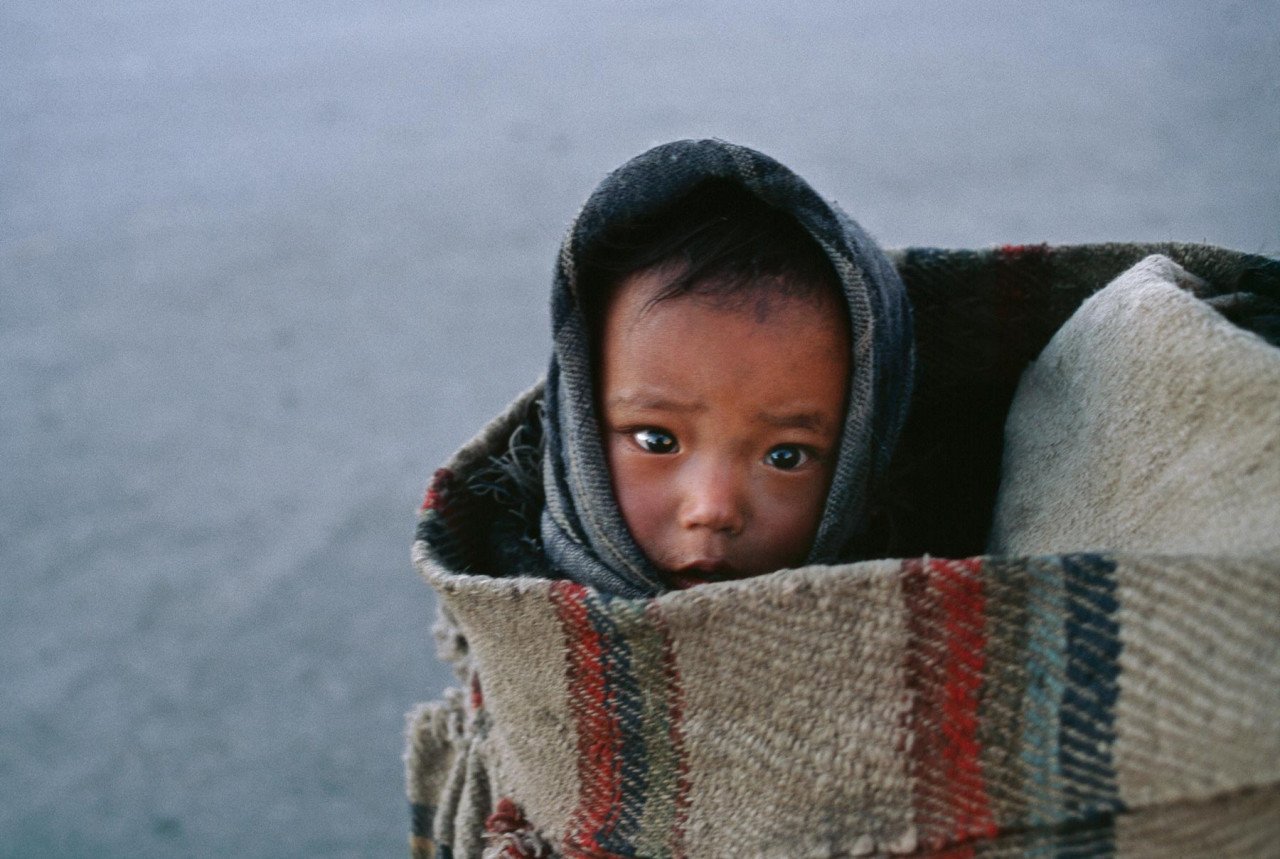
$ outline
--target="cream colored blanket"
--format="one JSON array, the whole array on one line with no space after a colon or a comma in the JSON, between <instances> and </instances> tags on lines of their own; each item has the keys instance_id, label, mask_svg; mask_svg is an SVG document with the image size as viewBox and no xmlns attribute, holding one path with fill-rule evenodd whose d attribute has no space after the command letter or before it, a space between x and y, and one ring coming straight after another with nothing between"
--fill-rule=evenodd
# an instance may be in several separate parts
<instances>
[{"instance_id":1,"label":"cream colored blanket","mask_svg":"<svg viewBox=\"0 0 1280 859\"><path fill-rule=\"evenodd\" d=\"M989 548L992 553L1023 554L1092 550L1277 556L1280 552L1280 352L1255 335L1234 326L1188 292L1198 280L1166 257L1155 255L1142 261L1083 304L1023 375L1007 422L1003 476Z\"/></svg>"}]
</instances>

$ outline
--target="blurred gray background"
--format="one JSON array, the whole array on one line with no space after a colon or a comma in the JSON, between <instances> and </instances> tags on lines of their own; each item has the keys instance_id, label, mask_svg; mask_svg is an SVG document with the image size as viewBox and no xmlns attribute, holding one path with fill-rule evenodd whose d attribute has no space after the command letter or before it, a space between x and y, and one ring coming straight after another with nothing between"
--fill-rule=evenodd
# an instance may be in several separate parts
<instances>
[{"instance_id":1,"label":"blurred gray background","mask_svg":"<svg viewBox=\"0 0 1280 859\"><path fill-rule=\"evenodd\" d=\"M4 856L392 856L404 854L407 825L399 761L403 712L448 684L430 648L431 595L407 561L417 504L431 470L541 372L549 345L545 305L555 247L573 212L606 171L658 141L709 134L756 146L788 163L889 245L980 246L1014 241L1195 240L1277 255L1280 243L1280 2L972 3L587 2L127 0L96 4L7 0L0 7L0 405L0 851Z\"/></svg>"}]
</instances>

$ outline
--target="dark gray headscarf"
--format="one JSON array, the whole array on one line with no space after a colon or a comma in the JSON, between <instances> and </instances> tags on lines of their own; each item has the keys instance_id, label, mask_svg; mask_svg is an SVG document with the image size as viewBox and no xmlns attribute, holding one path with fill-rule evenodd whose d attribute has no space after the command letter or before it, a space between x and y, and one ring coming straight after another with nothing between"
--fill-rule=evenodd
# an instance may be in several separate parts
<instances>
[{"instance_id":1,"label":"dark gray headscarf","mask_svg":"<svg viewBox=\"0 0 1280 859\"><path fill-rule=\"evenodd\" d=\"M870 492L884 472L906 416L914 373L914 346L910 305L896 269L869 236L834 204L824 201L798 176L773 159L750 149L717 140L685 140L658 146L629 161L606 178L587 201L569 231L559 256L552 296L553 354L547 379L544 472L546 503L540 531L549 562L565 577L618 596L648 597L664 591L659 575L632 539L614 498L596 416L590 334L578 277L578 264L611 224L651 214L710 178L734 181L765 203L791 213L826 252L842 284L850 317L852 358L848 410L829 496L807 562L820 565L857 559L858 540L865 526Z\"/></svg>"}]
</instances>

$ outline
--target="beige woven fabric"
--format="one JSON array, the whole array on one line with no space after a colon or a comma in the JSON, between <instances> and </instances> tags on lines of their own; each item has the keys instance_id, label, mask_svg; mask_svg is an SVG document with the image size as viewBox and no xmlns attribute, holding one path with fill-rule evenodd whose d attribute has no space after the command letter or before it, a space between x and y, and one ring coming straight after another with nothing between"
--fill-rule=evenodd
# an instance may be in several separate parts
<instances>
[{"instance_id":1,"label":"beige woven fabric","mask_svg":"<svg viewBox=\"0 0 1280 859\"><path fill-rule=\"evenodd\" d=\"M992 553L1026 554L1092 550L1243 554L1280 552L1280 350L1230 323L1187 292L1198 280L1167 258L1153 254L1085 302L1024 374L1007 420L1003 474L989 547Z\"/></svg>"},{"instance_id":2,"label":"beige woven fabric","mask_svg":"<svg viewBox=\"0 0 1280 859\"><path fill-rule=\"evenodd\" d=\"M420 558L467 640L482 693L472 697L452 751L430 745L440 719L423 721L411 755L418 800L436 810L435 833L459 855L478 855L483 819L503 797L517 803L537 835L563 855L812 856L937 850L966 841L996 855L1017 855L1013 833L1028 830L1040 846L1094 839L1114 853L1125 832L1148 832L1124 814L1280 784L1280 559L1065 556L1050 558L868 563L791 571L644 600L611 600L567 583L452 574Z\"/></svg>"},{"instance_id":3,"label":"beige woven fabric","mask_svg":"<svg viewBox=\"0 0 1280 859\"><path fill-rule=\"evenodd\" d=\"M1280 724L1280 659L1275 642L1280 639L1280 580L1273 555L1269 564L1248 559L1144 556L1133 560L1120 580L1118 619L1124 647L1119 657L1122 692L1117 702L1115 762L1119 791L1134 806L1211 797L1237 785L1262 785L1276 779L1275 732ZM1176 581L1169 574L1178 569Z\"/></svg>"}]
</instances>

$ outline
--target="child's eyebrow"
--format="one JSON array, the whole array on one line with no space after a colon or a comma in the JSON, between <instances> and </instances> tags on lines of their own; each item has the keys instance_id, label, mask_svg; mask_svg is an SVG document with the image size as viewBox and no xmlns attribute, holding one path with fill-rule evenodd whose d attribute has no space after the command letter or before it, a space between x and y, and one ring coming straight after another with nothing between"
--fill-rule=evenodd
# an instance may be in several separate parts
<instances>
[{"instance_id":1,"label":"child's eyebrow","mask_svg":"<svg viewBox=\"0 0 1280 859\"><path fill-rule=\"evenodd\" d=\"M706 410L706 404L696 401L683 401L659 394L644 392L624 392L610 396L607 405L612 408L630 408L649 411L670 411L690 413Z\"/></svg>"},{"instance_id":2,"label":"child's eyebrow","mask_svg":"<svg viewBox=\"0 0 1280 859\"><path fill-rule=\"evenodd\" d=\"M783 429L799 429L817 431L821 431L826 428L828 421L817 411L800 412L777 414L765 412L757 412L757 419L761 422Z\"/></svg>"}]
</instances>

